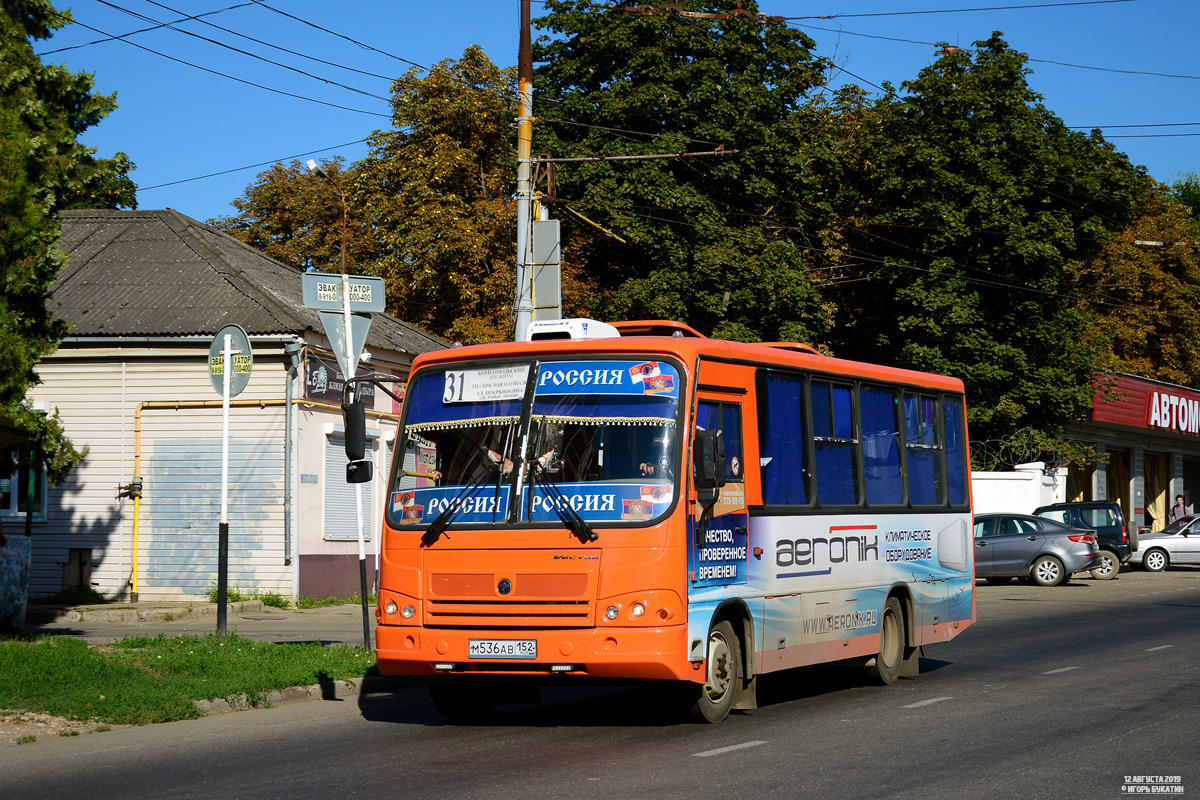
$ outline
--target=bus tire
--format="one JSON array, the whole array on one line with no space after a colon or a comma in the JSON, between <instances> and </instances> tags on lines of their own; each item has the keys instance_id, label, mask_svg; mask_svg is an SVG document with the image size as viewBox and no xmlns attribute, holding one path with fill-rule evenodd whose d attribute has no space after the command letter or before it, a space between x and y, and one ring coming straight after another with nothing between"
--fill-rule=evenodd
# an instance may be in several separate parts
<instances>
[{"instance_id":1,"label":"bus tire","mask_svg":"<svg viewBox=\"0 0 1200 800\"><path fill-rule=\"evenodd\" d=\"M888 598L883 608L880 631L880 651L867 668L868 681L881 685L889 685L895 682L899 676L907 643L903 613L899 601L893 596Z\"/></svg>"},{"instance_id":2,"label":"bus tire","mask_svg":"<svg viewBox=\"0 0 1200 800\"><path fill-rule=\"evenodd\" d=\"M699 689L689 714L693 721L703 723L717 723L727 717L733 705L741 679L741 645L732 625L728 620L722 620L712 627L709 634L705 683Z\"/></svg>"},{"instance_id":3,"label":"bus tire","mask_svg":"<svg viewBox=\"0 0 1200 800\"><path fill-rule=\"evenodd\" d=\"M457 724L477 723L487 718L495 706L495 702L490 693L484 687L459 684L430 684L428 688L435 709L449 722Z\"/></svg>"}]
</instances>

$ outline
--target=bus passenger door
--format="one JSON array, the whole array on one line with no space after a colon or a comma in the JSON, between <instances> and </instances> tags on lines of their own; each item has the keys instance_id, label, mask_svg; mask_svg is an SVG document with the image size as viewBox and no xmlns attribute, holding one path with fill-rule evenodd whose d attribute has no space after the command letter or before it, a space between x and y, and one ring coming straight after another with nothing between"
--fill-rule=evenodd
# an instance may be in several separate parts
<instances>
[{"instance_id":1,"label":"bus passenger door","mask_svg":"<svg viewBox=\"0 0 1200 800\"><path fill-rule=\"evenodd\" d=\"M696 425L697 430L721 430L724 443L724 485L718 489L715 501L709 505L695 502L688 515L690 580L693 588L713 587L748 583L748 519L744 473L744 453L741 403L722 400L700 399L697 410Z\"/></svg>"}]
</instances>

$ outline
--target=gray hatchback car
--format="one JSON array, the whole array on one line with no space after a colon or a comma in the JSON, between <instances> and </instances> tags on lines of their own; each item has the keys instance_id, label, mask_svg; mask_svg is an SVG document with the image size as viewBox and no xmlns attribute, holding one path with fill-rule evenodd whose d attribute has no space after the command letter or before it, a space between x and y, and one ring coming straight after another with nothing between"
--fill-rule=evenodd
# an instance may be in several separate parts
<instances>
[{"instance_id":1,"label":"gray hatchback car","mask_svg":"<svg viewBox=\"0 0 1200 800\"><path fill-rule=\"evenodd\" d=\"M1073 528L1051 520L1031 515L998 513L976 515L974 525L975 559L975 576L993 583L1004 583L1015 577L1028 578L1041 586L1056 586L1068 580L1073 573L1092 569L1101 563L1102 557L1094 532Z\"/></svg>"}]
</instances>

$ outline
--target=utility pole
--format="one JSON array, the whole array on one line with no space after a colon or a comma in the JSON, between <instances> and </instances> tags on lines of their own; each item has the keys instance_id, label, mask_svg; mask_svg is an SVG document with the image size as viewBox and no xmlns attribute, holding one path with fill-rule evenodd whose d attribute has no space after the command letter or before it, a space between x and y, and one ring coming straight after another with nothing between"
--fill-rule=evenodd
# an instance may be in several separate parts
<instances>
[{"instance_id":1,"label":"utility pole","mask_svg":"<svg viewBox=\"0 0 1200 800\"><path fill-rule=\"evenodd\" d=\"M532 320L531 244L532 216L532 161L531 157L533 112L532 101L533 90L532 51L530 28L530 0L521 0L520 36L518 66L518 83L520 110L518 121L517 238L515 324L514 340L519 341L523 339Z\"/></svg>"}]
</instances>

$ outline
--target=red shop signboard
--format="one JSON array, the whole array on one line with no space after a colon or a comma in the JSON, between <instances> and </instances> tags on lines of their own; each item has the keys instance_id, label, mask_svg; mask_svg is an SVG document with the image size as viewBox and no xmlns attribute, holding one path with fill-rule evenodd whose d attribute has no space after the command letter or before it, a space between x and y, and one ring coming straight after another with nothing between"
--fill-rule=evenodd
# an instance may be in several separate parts
<instances>
[{"instance_id":1,"label":"red shop signboard","mask_svg":"<svg viewBox=\"0 0 1200 800\"><path fill-rule=\"evenodd\" d=\"M1096 381L1091 418L1094 421L1173 433L1200 435L1200 393L1180 387L1150 382L1124 375L1107 375Z\"/></svg>"}]
</instances>

